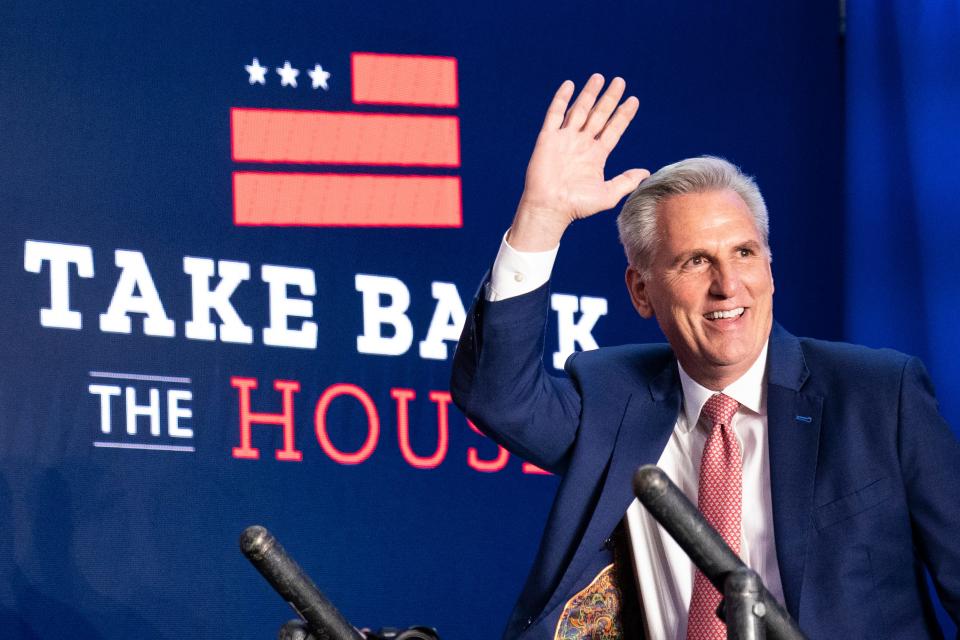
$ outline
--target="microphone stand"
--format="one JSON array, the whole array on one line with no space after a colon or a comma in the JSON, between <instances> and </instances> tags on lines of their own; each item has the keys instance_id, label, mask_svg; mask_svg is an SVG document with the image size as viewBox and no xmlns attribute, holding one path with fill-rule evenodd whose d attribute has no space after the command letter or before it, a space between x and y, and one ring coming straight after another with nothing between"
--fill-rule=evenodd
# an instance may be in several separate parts
<instances>
[{"instance_id":1,"label":"microphone stand","mask_svg":"<svg viewBox=\"0 0 960 640\"><path fill-rule=\"evenodd\" d=\"M385 628L376 631L354 628L317 587L299 565L291 558L273 535L261 525L246 527L240 538L241 551L267 581L291 606L300 618L289 621L282 626L278 634L278 640L440 640L436 630L425 626L415 626L407 629Z\"/></svg>"},{"instance_id":2,"label":"microphone stand","mask_svg":"<svg viewBox=\"0 0 960 640\"><path fill-rule=\"evenodd\" d=\"M635 472L633 483L635 494L662 527L669 533L706 577L725 597L718 613L727 625L729 640L764 640L768 633L771 640L807 640L805 636L788 613L763 585L762 580L743 563L697 509L663 471L654 465L644 465Z\"/></svg>"},{"instance_id":3,"label":"microphone stand","mask_svg":"<svg viewBox=\"0 0 960 640\"><path fill-rule=\"evenodd\" d=\"M723 617L726 623L728 640L766 640L766 628L763 619L766 615L766 607L762 594L764 590L762 581L756 573L747 568L733 570L728 574L724 581Z\"/></svg>"},{"instance_id":4,"label":"microphone stand","mask_svg":"<svg viewBox=\"0 0 960 640\"><path fill-rule=\"evenodd\" d=\"M292 640L299 640L308 634L320 640L363 640L364 636L352 626L316 586L303 570L288 554L272 534L264 527L255 525L245 529L240 538L241 551L268 582L292 607L305 623L305 627L287 624L281 630L281 638L288 637Z\"/></svg>"}]
</instances>

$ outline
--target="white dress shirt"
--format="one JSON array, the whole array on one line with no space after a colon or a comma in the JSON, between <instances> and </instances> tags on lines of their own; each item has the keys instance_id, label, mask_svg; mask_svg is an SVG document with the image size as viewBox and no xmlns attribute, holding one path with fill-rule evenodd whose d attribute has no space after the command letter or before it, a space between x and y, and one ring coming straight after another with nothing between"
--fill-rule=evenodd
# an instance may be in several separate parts
<instances>
[{"instance_id":1,"label":"white dress shirt","mask_svg":"<svg viewBox=\"0 0 960 640\"><path fill-rule=\"evenodd\" d=\"M741 559L761 577L770 593L782 603L783 593L775 551L770 484L766 402L766 361L767 345L747 372L723 391L741 404L732 425L741 448L743 465ZM626 514L647 635L651 640L685 640L687 617L692 593L695 568L683 551L635 499ZM697 383L680 367L683 404L672 434L657 464L693 503L697 504L699 471L703 450L710 428L706 420L700 420L702 407L714 392ZM548 282L558 248L543 252L522 252L511 248L504 236L486 291L486 300L502 300L532 291Z\"/></svg>"}]
</instances>

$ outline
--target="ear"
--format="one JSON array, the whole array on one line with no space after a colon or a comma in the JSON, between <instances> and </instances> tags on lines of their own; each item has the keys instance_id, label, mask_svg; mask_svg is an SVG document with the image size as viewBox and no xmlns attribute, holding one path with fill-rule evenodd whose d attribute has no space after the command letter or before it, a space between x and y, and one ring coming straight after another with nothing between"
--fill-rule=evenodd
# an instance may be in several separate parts
<instances>
[{"instance_id":1,"label":"ear","mask_svg":"<svg viewBox=\"0 0 960 640\"><path fill-rule=\"evenodd\" d=\"M655 316L654 310L649 298L646 283L642 278L636 268L632 266L628 266L625 273L625 282L633 304L639 315L645 319L649 319Z\"/></svg>"},{"instance_id":2,"label":"ear","mask_svg":"<svg viewBox=\"0 0 960 640\"><path fill-rule=\"evenodd\" d=\"M768 268L770 272L771 294L775 293L775 284L772 272L772 256L770 256L768 263ZM769 253L769 248L768 251Z\"/></svg>"}]
</instances>

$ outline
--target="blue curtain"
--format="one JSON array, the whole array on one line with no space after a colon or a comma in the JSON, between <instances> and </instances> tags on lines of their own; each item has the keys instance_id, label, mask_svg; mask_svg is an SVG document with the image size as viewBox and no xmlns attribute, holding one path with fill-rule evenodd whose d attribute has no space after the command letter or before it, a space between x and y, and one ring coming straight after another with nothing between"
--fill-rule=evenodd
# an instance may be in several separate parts
<instances>
[{"instance_id":1,"label":"blue curtain","mask_svg":"<svg viewBox=\"0 0 960 640\"><path fill-rule=\"evenodd\" d=\"M851 2L848 6L847 39L847 110L846 331L848 340L873 346L892 347L921 357L928 366L935 383L943 412L956 430L960 431L960 182L960 2L954 0L886 0L882 2Z\"/></svg>"}]
</instances>

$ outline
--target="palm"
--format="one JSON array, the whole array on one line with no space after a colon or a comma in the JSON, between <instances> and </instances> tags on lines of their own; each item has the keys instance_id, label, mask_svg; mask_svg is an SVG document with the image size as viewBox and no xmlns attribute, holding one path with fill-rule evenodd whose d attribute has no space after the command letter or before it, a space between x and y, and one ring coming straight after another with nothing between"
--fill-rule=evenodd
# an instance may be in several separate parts
<instances>
[{"instance_id":1,"label":"palm","mask_svg":"<svg viewBox=\"0 0 960 640\"><path fill-rule=\"evenodd\" d=\"M604 180L604 169L607 158L636 112L638 101L632 97L617 106L626 86L620 78L614 79L603 96L596 100L604 81L600 75L593 75L568 111L567 106L573 90L572 83L564 83L550 105L527 170L523 204L539 211L550 211L566 224L612 207L648 174L644 170L633 169L610 180Z\"/></svg>"},{"instance_id":2,"label":"palm","mask_svg":"<svg viewBox=\"0 0 960 640\"><path fill-rule=\"evenodd\" d=\"M610 203L613 195L604 178L606 156L592 140L588 142L581 134L568 128L541 134L527 170L524 198L530 203L567 212L570 221L587 217L599 211L612 207L619 198Z\"/></svg>"}]
</instances>

